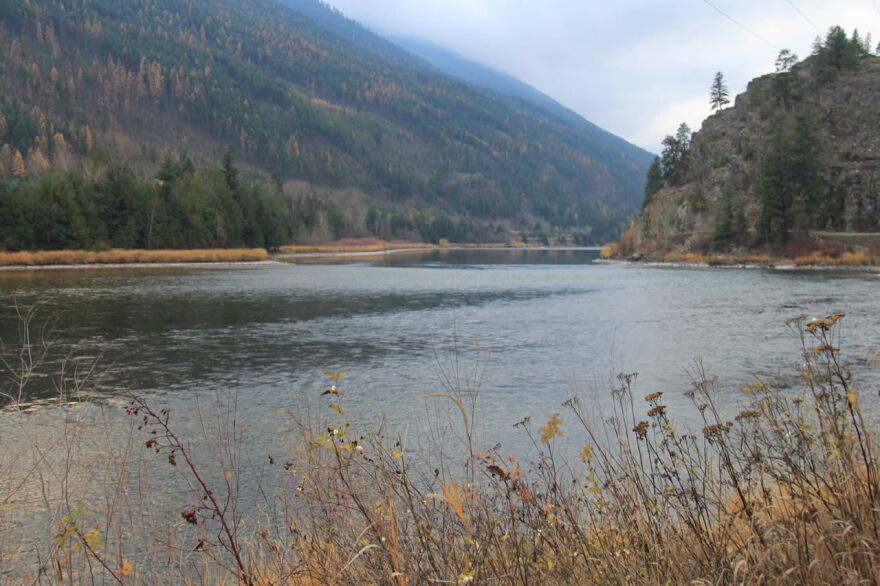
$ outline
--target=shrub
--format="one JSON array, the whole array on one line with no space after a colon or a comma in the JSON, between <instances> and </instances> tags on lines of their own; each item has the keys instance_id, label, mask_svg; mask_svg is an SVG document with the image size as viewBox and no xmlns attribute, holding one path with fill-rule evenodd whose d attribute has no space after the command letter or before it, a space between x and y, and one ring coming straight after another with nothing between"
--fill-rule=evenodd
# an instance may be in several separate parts
<instances>
[{"instance_id":1,"label":"shrub","mask_svg":"<svg viewBox=\"0 0 880 586\"><path fill-rule=\"evenodd\" d=\"M145 447L184 473L183 482L192 487L192 502L179 502L182 531L191 532L195 546L182 562L195 581L258 584L380 583L384 584L463 583L550 584L785 583L815 584L875 582L880 573L880 489L876 438L862 413L860 395L844 365L836 327L845 316L839 312L807 322L802 316L788 323L800 339L799 384L792 388L757 379L742 388L742 406L732 411L717 401L717 381L698 368L686 393L699 427L691 432L676 421L660 390L637 394L637 374L619 374L602 422L575 397L541 426L525 419L515 425L534 448L527 457L504 454L499 446L481 450L474 435L478 389L485 363L479 359L472 372L446 373L449 391L422 397L448 405L453 416L434 430L438 443L419 453L386 428L372 433L357 432L349 420L342 372L327 372L327 389L319 396L324 408L294 418L297 442L287 463L270 461L290 483L264 514L245 521L237 504L236 417L219 418L232 427L217 443L230 460L226 474L213 481L176 431L170 411L154 411L144 399L135 396L128 410L146 439ZM62 524L66 541L78 544L48 561L61 581L76 570L116 578L149 576L148 563L136 560L109 561L115 553L101 543L114 537L101 523L84 525L75 515ZM148 551L167 549L167 560L174 560L175 547L158 541Z\"/></svg>"}]
</instances>

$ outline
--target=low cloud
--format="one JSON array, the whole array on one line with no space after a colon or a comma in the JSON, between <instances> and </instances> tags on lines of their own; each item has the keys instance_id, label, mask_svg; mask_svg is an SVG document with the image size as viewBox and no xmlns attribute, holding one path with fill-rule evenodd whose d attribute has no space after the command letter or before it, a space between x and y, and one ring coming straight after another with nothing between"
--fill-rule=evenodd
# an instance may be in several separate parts
<instances>
[{"instance_id":1,"label":"low cloud","mask_svg":"<svg viewBox=\"0 0 880 586\"><path fill-rule=\"evenodd\" d=\"M593 0L557 0L541 3L524 0L329 0L333 6L376 31L424 39L523 80L606 129L656 153L665 134L673 133L681 121L697 129L708 112L708 88L715 71L723 71L733 94L741 93L752 78L771 71L779 48L790 48L803 57L809 54L817 28L823 31L835 24L863 32L880 31L880 11L871 0L798 0L794 3L808 18L801 16L787 0L716 0L712 2L768 42L761 41L711 8L705 1L672 2L621 0L612 3Z\"/></svg>"}]
</instances>

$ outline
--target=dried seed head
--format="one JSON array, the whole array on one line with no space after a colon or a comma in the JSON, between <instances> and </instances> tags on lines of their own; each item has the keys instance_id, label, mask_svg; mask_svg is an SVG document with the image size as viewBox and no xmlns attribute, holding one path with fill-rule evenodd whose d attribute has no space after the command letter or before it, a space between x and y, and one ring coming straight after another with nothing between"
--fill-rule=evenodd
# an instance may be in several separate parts
<instances>
[{"instance_id":1,"label":"dried seed head","mask_svg":"<svg viewBox=\"0 0 880 586\"><path fill-rule=\"evenodd\" d=\"M662 405L657 405L648 410L647 415L650 417L660 416L665 415L666 407Z\"/></svg>"}]
</instances>

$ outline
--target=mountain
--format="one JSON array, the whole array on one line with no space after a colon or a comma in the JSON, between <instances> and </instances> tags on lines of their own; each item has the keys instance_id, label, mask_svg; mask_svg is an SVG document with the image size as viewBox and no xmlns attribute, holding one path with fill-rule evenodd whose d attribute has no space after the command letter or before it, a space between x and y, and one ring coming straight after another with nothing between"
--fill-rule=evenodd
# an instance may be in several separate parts
<instances>
[{"instance_id":1,"label":"mountain","mask_svg":"<svg viewBox=\"0 0 880 586\"><path fill-rule=\"evenodd\" d=\"M442 73L467 83L496 93L496 97L513 98L522 107L534 106L533 113L539 116L551 115L575 129L589 140L593 149L612 153L616 156L638 161L646 167L653 158L652 154L599 127L530 85L514 77L468 59L435 44L411 37L390 35L380 36L321 0L277 0L283 5L289 7L306 16L335 34L363 48L374 52L386 58L414 67L425 64Z\"/></svg>"},{"instance_id":2,"label":"mountain","mask_svg":"<svg viewBox=\"0 0 880 586\"><path fill-rule=\"evenodd\" d=\"M390 40L414 55L422 59L446 74L478 86L509 96L520 99L542 109L599 141L607 143L608 147L618 149L627 156L642 161L647 165L654 158L652 154L599 127L530 85L512 76L463 57L449 50L429 42L409 37L391 36Z\"/></svg>"},{"instance_id":3,"label":"mountain","mask_svg":"<svg viewBox=\"0 0 880 586\"><path fill-rule=\"evenodd\" d=\"M665 185L647 198L638 224L626 239L639 254L651 256L674 250L700 251L736 248L803 246L837 233L880 233L880 135L876 122L880 117L880 59L855 35L849 40L841 29L834 27L814 55L790 69L753 79L744 93L736 97L734 105L709 116L677 156L668 146L664 154Z\"/></svg>"},{"instance_id":4,"label":"mountain","mask_svg":"<svg viewBox=\"0 0 880 586\"><path fill-rule=\"evenodd\" d=\"M355 25L335 31L300 12L266 0L8 0L0 4L0 103L0 143L6 146L0 168L25 183L58 170L81 170L87 180L100 170L124 165L148 184L164 161L168 178L192 173L190 157L197 168L215 169L226 151L249 173L275 178L265 189L276 194L285 238L298 240L373 234L381 237L481 239L500 238L508 230L534 226L578 232L596 242L612 236L638 204L645 160L529 104L452 79ZM202 202L162 203L170 210L202 205L198 223L217 226L230 219L211 181L204 182ZM94 214L88 201L77 203L85 215ZM168 152L181 164L171 174ZM80 243L100 240L94 234L77 238ZM148 215L151 235L155 217Z\"/></svg>"}]
</instances>

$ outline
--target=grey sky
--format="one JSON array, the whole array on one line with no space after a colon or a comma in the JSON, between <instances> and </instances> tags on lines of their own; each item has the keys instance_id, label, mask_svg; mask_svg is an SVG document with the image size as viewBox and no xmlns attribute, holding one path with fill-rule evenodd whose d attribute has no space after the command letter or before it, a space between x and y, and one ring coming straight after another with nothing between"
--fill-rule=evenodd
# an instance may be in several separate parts
<instances>
[{"instance_id":1,"label":"grey sky","mask_svg":"<svg viewBox=\"0 0 880 586\"><path fill-rule=\"evenodd\" d=\"M733 95L742 92L751 78L771 71L779 48L789 48L802 57L808 55L818 27L824 33L834 23L864 34L873 31L875 44L880 38L880 0L708 0L765 40L759 40L714 10L705 0L330 0L330 4L376 31L421 38L522 79L602 127L652 151L659 151L661 139L684 121L696 130L709 113L708 89L715 71L723 71Z\"/></svg>"}]
</instances>

